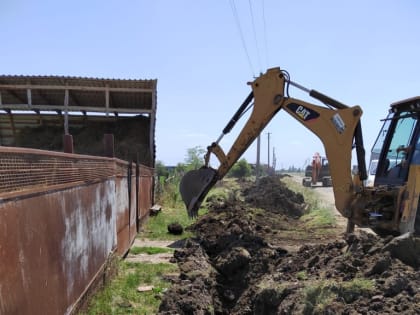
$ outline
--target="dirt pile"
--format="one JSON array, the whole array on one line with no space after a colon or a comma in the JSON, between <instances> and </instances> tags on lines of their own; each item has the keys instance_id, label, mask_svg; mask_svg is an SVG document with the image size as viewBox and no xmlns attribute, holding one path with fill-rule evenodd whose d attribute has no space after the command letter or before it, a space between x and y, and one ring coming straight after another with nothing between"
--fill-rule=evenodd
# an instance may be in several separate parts
<instances>
[{"instance_id":1,"label":"dirt pile","mask_svg":"<svg viewBox=\"0 0 420 315\"><path fill-rule=\"evenodd\" d=\"M287 188L285 184L276 176L268 176L261 178L256 182L243 189L242 193L245 198L245 202L255 207L262 208L272 212L284 214L293 217L301 217L304 213L304 199L302 194L294 192Z\"/></svg>"},{"instance_id":2,"label":"dirt pile","mask_svg":"<svg viewBox=\"0 0 420 315\"><path fill-rule=\"evenodd\" d=\"M411 237L382 239L372 234L362 233L341 238L320 244L304 245L296 251L285 250L288 240L285 233L295 221L281 213L254 209L245 203L235 202L216 206L207 214L201 217L191 228L198 237L186 241L185 246L174 254L181 272L180 276L165 294L160 305L159 314L392 314L396 313L411 314L420 314L420 241ZM278 225L281 220L285 225Z\"/></svg>"}]
</instances>

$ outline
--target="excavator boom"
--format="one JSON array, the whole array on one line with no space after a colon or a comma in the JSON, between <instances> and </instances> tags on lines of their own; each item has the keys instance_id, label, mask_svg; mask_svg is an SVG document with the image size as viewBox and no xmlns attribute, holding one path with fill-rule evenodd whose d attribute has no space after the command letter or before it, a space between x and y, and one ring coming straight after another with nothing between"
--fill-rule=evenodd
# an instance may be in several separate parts
<instances>
[{"instance_id":1,"label":"excavator boom","mask_svg":"<svg viewBox=\"0 0 420 315\"><path fill-rule=\"evenodd\" d=\"M234 164L258 136L275 115L282 109L318 136L324 144L327 157L330 162L330 167L337 209L346 217L351 217L349 207L354 188L351 173L351 152L354 141L358 154L359 168L361 172L361 179L366 178L363 143L361 136L360 118L363 113L359 106L349 107L313 90L308 90L289 80L287 72L274 67L250 83L252 91L226 126L221 137L209 146L205 159L205 166L198 170L191 171L184 176L180 185L180 191L190 216L195 216L201 203L208 192L218 180L222 179ZM250 105L252 100L254 100L251 114L230 150L225 154L219 144L220 139L231 130L236 122ZM289 97L288 88L290 84L307 91L310 95L326 104L328 106L320 106ZM217 170L210 167L208 162L212 153L218 158L220 165Z\"/></svg>"}]
</instances>

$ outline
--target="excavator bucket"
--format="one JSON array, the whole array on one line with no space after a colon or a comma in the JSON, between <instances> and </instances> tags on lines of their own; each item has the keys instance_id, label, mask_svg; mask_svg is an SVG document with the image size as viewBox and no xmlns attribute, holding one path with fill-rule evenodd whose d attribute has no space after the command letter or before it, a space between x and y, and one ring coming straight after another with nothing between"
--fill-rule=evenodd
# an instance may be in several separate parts
<instances>
[{"instance_id":1,"label":"excavator bucket","mask_svg":"<svg viewBox=\"0 0 420 315\"><path fill-rule=\"evenodd\" d=\"M193 170L186 173L181 180L179 189L183 200L186 206L189 217L196 217L198 214L198 210L202 202L209 191L214 185L217 180L217 171L211 168L204 167L197 170Z\"/></svg>"}]
</instances>

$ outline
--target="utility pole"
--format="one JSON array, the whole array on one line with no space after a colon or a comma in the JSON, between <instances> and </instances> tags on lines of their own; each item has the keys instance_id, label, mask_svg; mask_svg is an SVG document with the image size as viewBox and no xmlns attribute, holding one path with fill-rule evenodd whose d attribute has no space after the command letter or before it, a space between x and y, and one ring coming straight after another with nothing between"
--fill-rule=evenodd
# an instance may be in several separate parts
<instances>
[{"instance_id":1,"label":"utility pole","mask_svg":"<svg viewBox=\"0 0 420 315\"><path fill-rule=\"evenodd\" d=\"M256 166L256 177L258 180L260 173L260 135L258 135L257 140L257 149Z\"/></svg>"},{"instance_id":2,"label":"utility pole","mask_svg":"<svg viewBox=\"0 0 420 315\"><path fill-rule=\"evenodd\" d=\"M276 166L276 158L275 151L275 147L273 147L273 152L272 167L274 172L275 172Z\"/></svg>"}]
</instances>

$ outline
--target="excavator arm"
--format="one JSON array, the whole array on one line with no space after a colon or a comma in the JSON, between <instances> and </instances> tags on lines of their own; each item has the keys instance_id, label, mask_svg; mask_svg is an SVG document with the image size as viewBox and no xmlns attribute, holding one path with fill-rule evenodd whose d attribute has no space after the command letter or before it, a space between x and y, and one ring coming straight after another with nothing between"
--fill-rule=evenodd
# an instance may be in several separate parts
<instances>
[{"instance_id":1,"label":"excavator arm","mask_svg":"<svg viewBox=\"0 0 420 315\"><path fill-rule=\"evenodd\" d=\"M219 139L208 147L208 151L205 157L205 167L189 172L182 179L180 185L180 191L190 216L196 216L200 205L209 191L218 180L222 179L275 115L282 109L319 137L323 143L329 163L333 186L336 208L343 216L351 218L350 205L354 191L351 169L351 161L353 142L357 151L360 174L362 181L366 176L363 143L361 135L360 118L363 112L359 106L349 107L334 100L314 90L308 90L289 80L287 73L277 68L273 68L250 83L252 91L225 128ZM218 143L224 134L228 133L250 104L254 100L251 114L240 133L228 152L224 152ZM297 99L288 97L288 85L293 85L306 91L312 96L328 106L320 106ZM209 167L209 159L212 154L216 156L220 163L217 170Z\"/></svg>"}]
</instances>

